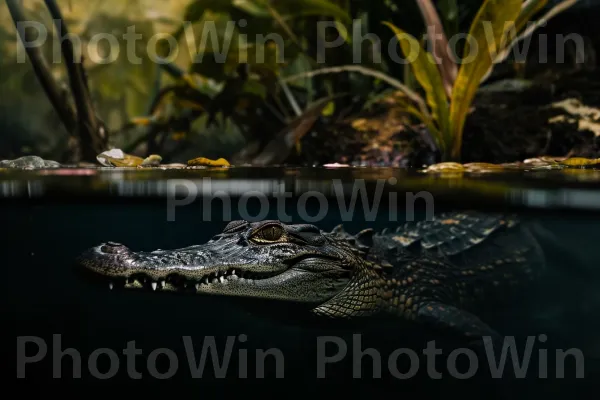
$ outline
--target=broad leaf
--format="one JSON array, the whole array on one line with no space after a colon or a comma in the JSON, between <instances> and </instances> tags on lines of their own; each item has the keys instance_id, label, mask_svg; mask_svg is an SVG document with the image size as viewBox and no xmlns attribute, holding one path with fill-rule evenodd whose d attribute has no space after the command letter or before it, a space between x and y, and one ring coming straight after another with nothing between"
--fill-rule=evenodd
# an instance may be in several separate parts
<instances>
[{"instance_id":1,"label":"broad leaf","mask_svg":"<svg viewBox=\"0 0 600 400\"><path fill-rule=\"evenodd\" d=\"M432 112L434 120L437 122L441 135L436 138L440 149L443 152L446 147L451 144L450 142L452 135L450 130L448 102L440 72L437 65L431 54L425 51L414 37L391 24L386 22L385 24L393 30L397 37L405 57L411 60L411 67L416 79L424 90L426 94L427 102Z\"/></svg>"},{"instance_id":2,"label":"broad leaf","mask_svg":"<svg viewBox=\"0 0 600 400\"><path fill-rule=\"evenodd\" d=\"M427 32L430 37L434 37L434 53L441 61L439 68L442 76L442 80L446 93L450 97L453 84L457 74L457 68L456 63L450 49L447 37L445 33L444 28L439 15L431 0L416 0L427 27ZM438 35L437 39L434 35Z\"/></svg>"},{"instance_id":3,"label":"broad leaf","mask_svg":"<svg viewBox=\"0 0 600 400\"><path fill-rule=\"evenodd\" d=\"M474 59L462 64L453 89L450 111L451 129L455 137L451 154L452 158L456 160L460 159L460 154L462 143L462 134L468 112L482 79L492 65L493 61L500 50L500 44L507 29L512 27L521 12L522 0L486 0L479 10L471 25L469 32L469 37L476 42L477 47L473 47L468 40L465 46L463 59L473 56L471 50L474 54Z\"/></svg>"},{"instance_id":4,"label":"broad leaf","mask_svg":"<svg viewBox=\"0 0 600 400\"><path fill-rule=\"evenodd\" d=\"M527 0L523 5L520 15L516 22L516 26L512 31L518 32L518 37L512 32L508 32L502 44L503 46L502 50L496 57L494 61L495 64L502 62L507 58L513 46L520 41L528 37L541 26L545 25L552 18L574 5L579 0L563 0L557 4L534 22L530 23L532 18L542 9L543 9L548 2L547 0ZM482 79L482 83L488 78L492 71L493 66L489 66L491 67Z\"/></svg>"}]
</instances>

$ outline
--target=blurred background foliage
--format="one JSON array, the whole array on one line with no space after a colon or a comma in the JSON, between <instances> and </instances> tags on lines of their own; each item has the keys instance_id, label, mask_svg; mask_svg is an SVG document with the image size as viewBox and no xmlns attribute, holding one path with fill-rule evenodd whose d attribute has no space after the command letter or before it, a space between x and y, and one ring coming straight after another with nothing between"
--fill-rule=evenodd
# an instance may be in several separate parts
<instances>
[{"instance_id":1,"label":"blurred background foliage","mask_svg":"<svg viewBox=\"0 0 600 400\"><path fill-rule=\"evenodd\" d=\"M306 112L321 99L335 95L341 98L322 106L324 116L333 115L356 100L373 92L372 80L358 74L341 74L301 79L281 85L281 78L326 66L352 63L352 20L361 19L362 33L373 32L388 41L393 35L380 24L383 19L399 20L407 30L420 29L416 5L408 1L400 8L393 2L372 2L357 0L172 0L165 2L146 0L89 0L85 1L57 0L69 29L81 41L84 61L97 110L110 132L110 145L141 154L154 151L181 159L194 155L226 156L243 149L258 149ZM0 157L9 159L29 153L58 160L67 144L68 137L38 83L28 60L19 63L19 48L15 29L5 4L0 6L0 88L2 95L0 101ZM66 86L67 76L56 42L56 32L42 0L27 0L23 3L31 20L43 22L49 34L43 46L57 79ZM339 34L346 40L345 46L328 49L324 63L318 63L317 45L319 40L335 40ZM158 55L170 58L173 68L166 72L148 57L148 48L157 50ZM108 40L93 41L96 34L109 33L118 40L118 54L108 52ZM157 99L160 90L183 85L191 92L192 102L179 92ZM133 54L123 36L132 27L140 35ZM363 64L370 65L373 52L367 39L361 43ZM336 27L326 30L328 38L318 38L317 23L328 20ZM169 52L166 39L161 39L161 34L173 35L178 41L178 52ZM166 131L148 132L148 123L171 121ZM258 35L278 34L285 42L252 40ZM232 44L222 63L218 57L224 43ZM395 65L390 72L402 78L403 70ZM112 62L104 63L97 57L108 57ZM386 70L385 64L376 64L374 68ZM215 31L218 41L213 43L211 35ZM190 108L200 111L187 116ZM173 118L181 118L180 124L173 123ZM198 49L189 48L192 41ZM284 46L278 49L274 42Z\"/></svg>"},{"instance_id":2,"label":"blurred background foliage","mask_svg":"<svg viewBox=\"0 0 600 400\"><path fill-rule=\"evenodd\" d=\"M162 2L143 0L88 0L84 1L58 0L69 30L81 40L85 65L96 106L110 131L117 131L131 116L146 113L158 72L157 63L150 62L145 51L147 43L154 33L171 31L181 19L187 1L177 0ZM58 158L65 148L68 137L36 78L30 63L20 50L15 28L4 2L0 7L0 94L0 123L4 125L0 137L0 149L3 159L26 154L37 154L52 158ZM63 84L67 84L66 71L55 39L57 35L50 16L43 2L39 0L23 2L30 20L43 23L49 33L44 44L45 55L51 65L56 78ZM119 40L119 53L114 62L102 64L93 55L106 56L107 40L89 41L97 33L110 33ZM137 42L136 54L143 59L140 64L129 62L123 37L129 26L135 26L135 30L143 35ZM132 139L126 135L116 135L112 137L118 146Z\"/></svg>"},{"instance_id":3,"label":"blurred background foliage","mask_svg":"<svg viewBox=\"0 0 600 400\"><path fill-rule=\"evenodd\" d=\"M417 37L423 33L423 20L415 1L321 0L85 0L57 0L70 31L82 40L83 58L96 108L110 133L110 145L138 155L161 154L165 162L177 162L201 156L212 158L229 157L245 162L282 162L291 152L301 152L300 139L307 134L328 134L315 129L319 122L334 122L363 110L388 86L379 79L348 71L311 76L305 73L321 68L357 64L354 56L360 48L360 64L414 87L414 79L404 65L390 61L387 46L395 34L381 22L389 21ZM19 63L19 48L15 28L3 2L0 7L0 159L32 154L59 161L68 140L68 136L38 83L28 60ZM23 4L32 20L42 22L50 34L43 47L57 80L66 85L67 79L51 20L42 0L25 0ZM436 2L447 36L466 31L481 2L476 0L440 0ZM373 33L381 39L382 48L379 52L369 40L356 40L356 34ZM109 52L108 40L93 40L106 33L117 39L119 52ZM139 37L131 49L124 37L132 28ZM338 36L342 43L319 53L319 43L336 41ZM177 46L170 45L165 36L176 38ZM167 59L169 64L158 65L156 57ZM328 30L317 29L319 23L328 23ZM97 58L114 57L106 64ZM289 79L299 74L305 76L300 79ZM393 53L400 54L396 42Z\"/></svg>"}]
</instances>

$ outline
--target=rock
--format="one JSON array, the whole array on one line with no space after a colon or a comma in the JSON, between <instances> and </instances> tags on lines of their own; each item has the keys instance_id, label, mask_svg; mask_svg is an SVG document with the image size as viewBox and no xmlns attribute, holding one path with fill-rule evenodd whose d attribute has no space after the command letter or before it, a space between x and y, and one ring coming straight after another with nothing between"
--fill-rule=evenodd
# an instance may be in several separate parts
<instances>
[{"instance_id":1,"label":"rock","mask_svg":"<svg viewBox=\"0 0 600 400\"><path fill-rule=\"evenodd\" d=\"M330 163L332 164L324 164L323 167L328 168L339 168L350 167L350 165L346 164L334 163Z\"/></svg>"},{"instance_id":2,"label":"rock","mask_svg":"<svg viewBox=\"0 0 600 400\"><path fill-rule=\"evenodd\" d=\"M60 168L61 164L55 161L49 160L44 160L43 158L36 156L24 156L14 160L4 160L0 161L0 168L26 169L33 169L56 168Z\"/></svg>"},{"instance_id":3,"label":"rock","mask_svg":"<svg viewBox=\"0 0 600 400\"><path fill-rule=\"evenodd\" d=\"M178 163L173 163L169 164L162 164L159 166L163 169L182 169L188 167L184 164Z\"/></svg>"}]
</instances>

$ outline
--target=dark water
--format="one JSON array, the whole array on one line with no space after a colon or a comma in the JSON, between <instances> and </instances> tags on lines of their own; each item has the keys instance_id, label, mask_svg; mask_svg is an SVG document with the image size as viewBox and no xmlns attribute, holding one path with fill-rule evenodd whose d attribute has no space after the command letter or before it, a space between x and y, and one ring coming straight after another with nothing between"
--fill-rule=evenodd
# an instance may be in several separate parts
<instances>
[{"instance_id":1,"label":"dark water","mask_svg":"<svg viewBox=\"0 0 600 400\"><path fill-rule=\"evenodd\" d=\"M230 393L244 396L271 393L294 397L321 396L351 392L346 397L419 395L428 398L445 398L450 394L496 398L510 385L478 375L470 379L456 379L444 371L445 355L440 356L436 370L443 373L443 379L433 379L424 358L412 361L405 355L387 364L395 349L411 348L420 353L430 338L396 323L349 326L294 324L296 310L290 306L252 301L161 293L112 291L81 278L74 270L74 258L85 249L109 240L123 243L135 250L168 249L203 243L222 230L229 220L259 215L261 203L255 198L244 205L239 196L252 190L267 193L283 186L291 194L284 204L269 196L261 219L275 219L288 214L293 222L307 222L305 217L328 211L315 224L327 231L342 222L350 233L368 227L379 228L400 226L404 220L425 218L429 210L425 201L415 202L414 214L405 193L431 192L436 213L452 209L513 210L526 220L537 221L550 235L541 241L550 258L549 277L535 292L529 293L509 311L498 311L492 326L524 345L528 337L535 339L527 378L510 382L513 398L528 398L535 394L551 398L586 398L600 377L600 279L598 242L600 217L594 182L534 177L488 177L476 180L428 180L401 175L395 170L261 170L228 173L217 171L134 173L108 172L98 175L61 176L26 173L2 175L2 282L3 380L24 394L77 394L116 393L125 388L136 390L139 395L212 396ZM376 213L369 217L359 197L353 211L345 215L331 186L336 177L346 184L346 206L357 179L366 179L369 207L377 191L378 179L386 184ZM198 196L189 204L170 208L168 179L186 179ZM219 363L230 353L229 363L219 372L209 354L202 377L191 373L189 363L199 363L203 347L213 340ZM211 177L213 186L230 194L231 208L216 198L209 207L202 197L202 177ZM319 346L328 340L347 346L345 356L321 369L322 355L331 356L340 350L336 345ZM326 204L313 199L299 207L300 196L310 190L325 193ZM556 351L570 349L582 355L583 364L576 364L576 356L566 357L562 368ZM357 359L360 349L374 349L381 359L375 361L368 355ZM416 376L401 380L395 370L404 373L417 366ZM40 360L19 366L19 361L40 353ZM262 366L256 351L271 349ZM128 346L136 347L138 355L122 353ZM187 194L184 190L175 197L181 201ZM547 378L540 377L540 368L547 371ZM99 352L116 354L114 360ZM564 371L564 378L557 377L557 371Z\"/></svg>"}]
</instances>

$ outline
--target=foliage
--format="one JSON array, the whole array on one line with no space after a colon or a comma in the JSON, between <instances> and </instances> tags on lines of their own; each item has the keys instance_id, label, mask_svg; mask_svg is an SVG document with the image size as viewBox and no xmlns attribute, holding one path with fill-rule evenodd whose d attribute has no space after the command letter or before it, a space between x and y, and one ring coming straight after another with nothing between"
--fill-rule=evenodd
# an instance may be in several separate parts
<instances>
[{"instance_id":1,"label":"foliage","mask_svg":"<svg viewBox=\"0 0 600 400\"><path fill-rule=\"evenodd\" d=\"M414 104L406 104L407 111L421 120L433 136L443 161L460 161L464 126L475 96L481 84L489 74L494 65L506 57L510 49L526 30L526 26L541 9L547 4L547 0L485 0L471 23L461 63L455 78L449 73L455 65L447 65L452 58L446 45L448 39L444 33L435 50L442 50L441 62L437 62L430 53L425 50L415 38L408 33L388 22L384 23L396 34L405 57L409 60L412 71L425 93L429 111L421 105L416 109ZM423 17L429 27L435 23L440 30L439 18L430 0L417 0L422 7ZM562 3L574 3L567 0Z\"/></svg>"},{"instance_id":2,"label":"foliage","mask_svg":"<svg viewBox=\"0 0 600 400\"><path fill-rule=\"evenodd\" d=\"M65 18L65 22L71 32L81 39L82 54L88 75L94 103L111 132L115 132L129 119L138 114L146 112L151 97L157 68L155 63L148 62L147 57L139 64L128 62L126 48L122 35L127 27L135 27L136 32L142 34L142 38L137 40L137 56L144 58L148 40L152 34L169 29L181 18L182 6L190 0L171 0L165 4L151 0L88 0L84 2L74 2L70 0L57 0ZM0 62L2 70L0 85L5 100L0 104L8 123L17 125L20 129L8 130L4 136L2 145L3 157L8 156L6 141L23 153L17 153L13 149L9 156L32 153L60 160L67 146L64 128L47 98L28 60L23 63L18 60L16 31L5 4L0 4ZM56 49L57 33L47 8L41 0L22 2L28 19L42 23L48 35L41 48L50 68L59 85L68 85L64 60ZM112 33L119 41L119 53L115 62L103 64L89 55L104 54L108 41L100 40L95 47L89 40L96 33ZM115 134L110 137L119 145L131 139L127 136Z\"/></svg>"},{"instance_id":3,"label":"foliage","mask_svg":"<svg viewBox=\"0 0 600 400\"><path fill-rule=\"evenodd\" d=\"M182 47L186 47L190 57L189 72L218 81L224 81L232 76L240 64L247 64L249 70L260 74L268 80L261 82L266 88L276 83L278 75L283 74L294 65L303 60L314 66L314 62L307 39L309 29L315 28L311 17L329 17L338 21L338 28L345 33L350 27L351 19L350 14L329 0L301 0L293 2L277 0L212 0L193 0L187 8L182 26L173 34L177 39L183 39ZM280 37L284 42L277 42Z\"/></svg>"},{"instance_id":4,"label":"foliage","mask_svg":"<svg viewBox=\"0 0 600 400\"><path fill-rule=\"evenodd\" d=\"M178 40L182 61L164 67L176 84L197 92L200 102L195 105L199 111L190 118L197 131L206 132L216 125L225 130L229 123L233 123L246 140L258 139L263 141L294 124L297 117L312 120L313 106L323 99L339 93L341 84L348 77L344 74L314 79L304 79L288 84L283 80L287 76L310 71L318 65L314 34L320 21L332 22L326 34L340 36L350 43L349 34L353 18L348 0L301 0L293 2L278 0L192 0L186 8L183 19L172 35ZM347 55L348 48L332 48L327 50L325 61L337 60ZM323 110L323 117L330 117L338 109L335 98ZM178 140L193 140L190 134L177 135ZM290 134L296 144L303 135ZM363 91L367 93L373 88L363 84ZM169 49L163 49L162 56L167 58ZM171 101L178 101L177 94Z\"/></svg>"},{"instance_id":5,"label":"foliage","mask_svg":"<svg viewBox=\"0 0 600 400\"><path fill-rule=\"evenodd\" d=\"M407 95L403 108L425 124L445 160L459 160L465 122L480 84L488 77L494 65L507 57L511 46L534 28L528 24L548 5L548 0L486 0L470 25L470 35L475 38L480 50L474 60L459 64L449 48L447 37L461 31L466 2L454 0L439 0L434 7L432 0L415 0L400 7L392 2L374 4L365 0L174 0L167 2L148 0L91 0L84 2L56 0L64 11L69 29L83 40L84 50L106 53L106 41L100 41L97 48L90 48L91 39L96 33L112 32L119 40L120 53L114 63L102 64L83 54L94 102L111 135L111 144L130 152L172 154L185 158L185 151L198 153L200 146L203 156L219 158L224 149L229 150L244 141L246 147L276 148L275 143L287 143L293 149L303 135L311 131L315 120L339 121L375 97L386 84L404 90ZM30 66L14 65L14 33L0 25L0 39L5 37L0 64L6 73L0 76L0 83L7 98L27 98L38 112L32 118L25 108L7 104L32 120L49 114L57 126L56 113L51 112ZM353 57L357 44L365 55L373 54L369 41L353 43L352 34L358 19L363 33L373 32L385 42L386 35L398 35L401 51L411 59L414 49L419 49L402 83L393 78L403 76L381 48L382 64L364 56L358 66ZM158 33L173 33L178 41L178 52L167 64L159 65L148 58L149 39ZM421 22L413 17L419 9L427 26L445 33L430 54L422 49L423 44L408 33L421 28ZM132 25L142 38L136 41L135 56L143 59L141 63L129 62L123 35ZM41 0L26 4L32 20L42 21L52 33L52 22ZM325 49L325 63L316 61L323 56L317 50L319 33L329 41L339 36L345 40L344 45ZM50 66L60 85L68 82L63 62L55 62ZM47 59L55 60L54 35L50 35L44 49ZM414 81L424 93L422 98L408 87L407 77ZM159 54L164 57L171 56L166 41L159 41ZM402 30L391 23L380 24L383 18L401 20ZM319 22L330 22L327 32L319 32ZM538 19L537 24L561 10L554 7L555 12ZM33 129L46 128L49 124L36 122ZM58 148L66 145L61 141L50 146ZM568 6L577 0L567 0L560 4ZM516 21L512 31L506 21ZM462 53L465 57L470 51L467 45ZM210 154L211 141L216 150Z\"/></svg>"},{"instance_id":6,"label":"foliage","mask_svg":"<svg viewBox=\"0 0 600 400\"><path fill-rule=\"evenodd\" d=\"M442 0L437 3L439 8L441 17L444 23L444 30L449 37L459 33L460 21L460 10L458 0Z\"/></svg>"}]
</instances>

